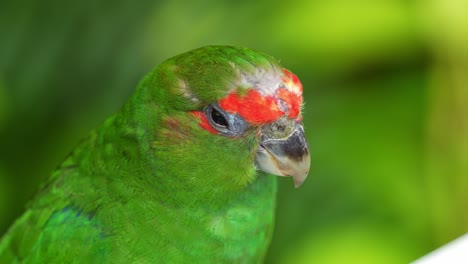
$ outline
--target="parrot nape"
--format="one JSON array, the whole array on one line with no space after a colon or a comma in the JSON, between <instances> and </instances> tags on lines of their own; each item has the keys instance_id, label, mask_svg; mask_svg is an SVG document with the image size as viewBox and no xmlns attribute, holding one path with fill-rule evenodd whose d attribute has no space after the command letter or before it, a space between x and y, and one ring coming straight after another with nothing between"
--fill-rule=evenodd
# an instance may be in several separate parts
<instances>
[{"instance_id":1,"label":"parrot nape","mask_svg":"<svg viewBox=\"0 0 468 264\"><path fill-rule=\"evenodd\" d=\"M276 178L271 175L292 176L296 187L302 184L309 172L310 158L302 123L302 86L298 78L270 56L246 48L227 46L206 46L168 59L151 71L140 83L134 93L119 111L107 119L87 136L65 159L42 186L23 214L10 228L0 241L0 263L262 263L271 238L274 221Z\"/></svg>"}]
</instances>

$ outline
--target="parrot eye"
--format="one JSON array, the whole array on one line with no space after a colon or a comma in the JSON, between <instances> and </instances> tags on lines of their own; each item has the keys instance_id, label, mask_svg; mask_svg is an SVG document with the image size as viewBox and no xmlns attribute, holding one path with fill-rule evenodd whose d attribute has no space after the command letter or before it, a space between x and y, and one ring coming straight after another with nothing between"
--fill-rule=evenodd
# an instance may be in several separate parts
<instances>
[{"instance_id":1,"label":"parrot eye","mask_svg":"<svg viewBox=\"0 0 468 264\"><path fill-rule=\"evenodd\" d=\"M234 113L227 113L215 103L207 106L203 111L205 114L211 126L219 132L224 135L232 137L240 136L244 133L248 126L247 122L240 116Z\"/></svg>"},{"instance_id":2,"label":"parrot eye","mask_svg":"<svg viewBox=\"0 0 468 264\"><path fill-rule=\"evenodd\" d=\"M226 119L224 117L217 109L213 108L211 108L210 116L212 121L218 125L220 126L227 127L228 127L228 123Z\"/></svg>"}]
</instances>

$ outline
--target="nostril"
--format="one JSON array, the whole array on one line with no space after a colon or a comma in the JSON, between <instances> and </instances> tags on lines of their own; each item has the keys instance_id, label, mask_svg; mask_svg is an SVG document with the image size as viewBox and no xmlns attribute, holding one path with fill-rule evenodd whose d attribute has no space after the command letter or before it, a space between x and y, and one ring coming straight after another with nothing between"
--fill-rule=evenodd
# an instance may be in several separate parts
<instances>
[{"instance_id":1,"label":"nostril","mask_svg":"<svg viewBox=\"0 0 468 264\"><path fill-rule=\"evenodd\" d=\"M277 128L278 132L283 133L285 131L285 127L282 125L278 125Z\"/></svg>"}]
</instances>

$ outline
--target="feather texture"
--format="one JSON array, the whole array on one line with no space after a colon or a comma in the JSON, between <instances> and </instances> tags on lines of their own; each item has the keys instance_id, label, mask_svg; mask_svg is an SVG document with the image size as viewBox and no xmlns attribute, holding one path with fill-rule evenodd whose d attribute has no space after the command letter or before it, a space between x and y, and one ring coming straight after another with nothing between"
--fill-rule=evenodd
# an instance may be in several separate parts
<instances>
[{"instance_id":1,"label":"feather texture","mask_svg":"<svg viewBox=\"0 0 468 264\"><path fill-rule=\"evenodd\" d=\"M197 263L201 262L222 263L257 263L262 261L272 235L276 187L275 178L257 169L254 162L259 145L261 126L289 113L292 119L299 115L302 91L294 90L294 96L289 96L291 90L284 81L286 77L297 85L297 77L285 73L274 59L267 55L240 47L208 46L174 57L164 62L148 74L122 109L89 134L63 162L42 187L21 218L16 221L0 242L0 263ZM249 126L241 136L232 137L220 135L206 119L203 110L207 105L220 101L227 113L243 117ZM250 95L249 100L225 101L243 94ZM276 90L281 88L283 100L276 98ZM281 108L276 100L282 100Z\"/></svg>"}]
</instances>

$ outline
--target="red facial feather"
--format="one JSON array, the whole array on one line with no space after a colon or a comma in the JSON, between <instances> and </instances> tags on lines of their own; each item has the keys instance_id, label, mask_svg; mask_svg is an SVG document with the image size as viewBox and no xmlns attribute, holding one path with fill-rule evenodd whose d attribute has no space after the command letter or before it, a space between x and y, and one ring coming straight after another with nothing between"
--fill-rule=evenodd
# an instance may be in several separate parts
<instances>
[{"instance_id":1,"label":"red facial feather","mask_svg":"<svg viewBox=\"0 0 468 264\"><path fill-rule=\"evenodd\" d=\"M203 112L199 111L192 111L191 114L192 114L199 118L200 122L199 121L199 126L204 129L208 131L213 134L218 134L218 133L211 125L207 119L206 115Z\"/></svg>"},{"instance_id":2,"label":"red facial feather","mask_svg":"<svg viewBox=\"0 0 468 264\"><path fill-rule=\"evenodd\" d=\"M274 95L268 95L264 96L257 90L253 89L249 89L244 93L240 94L235 92L230 93L219 101L219 106L227 112L232 113L236 113L242 117L248 122L252 124L260 125L272 122L286 114L282 109L284 107L288 117L294 119L298 122L303 118L299 115L302 102L302 85L297 76L286 69L283 69L283 82L285 87L279 88L276 90ZM192 114L196 115L200 120L200 127L214 134L219 134L210 124L205 114L199 111L193 111Z\"/></svg>"},{"instance_id":3,"label":"red facial feather","mask_svg":"<svg viewBox=\"0 0 468 264\"><path fill-rule=\"evenodd\" d=\"M277 90L278 96L287 106L289 110L288 113L288 117L292 118L296 118L299 114L300 110L300 107L302 103L302 97L299 95L284 88L281 88Z\"/></svg>"},{"instance_id":4,"label":"red facial feather","mask_svg":"<svg viewBox=\"0 0 468 264\"><path fill-rule=\"evenodd\" d=\"M283 68L283 73L285 74L283 78L283 82L289 87L296 91L299 95L300 94L303 92L303 88L301 83L297 76L288 70Z\"/></svg>"},{"instance_id":5,"label":"red facial feather","mask_svg":"<svg viewBox=\"0 0 468 264\"><path fill-rule=\"evenodd\" d=\"M236 113L243 117L246 121L252 124L262 124L271 122L275 120L284 114L284 112L280 110L276 98L272 96L262 96L257 90L249 89L245 95L239 95L235 93L231 93L226 97L219 101L219 106L228 112L232 113Z\"/></svg>"}]
</instances>

